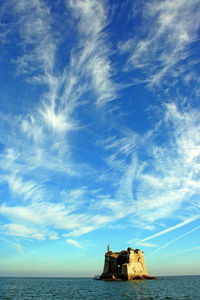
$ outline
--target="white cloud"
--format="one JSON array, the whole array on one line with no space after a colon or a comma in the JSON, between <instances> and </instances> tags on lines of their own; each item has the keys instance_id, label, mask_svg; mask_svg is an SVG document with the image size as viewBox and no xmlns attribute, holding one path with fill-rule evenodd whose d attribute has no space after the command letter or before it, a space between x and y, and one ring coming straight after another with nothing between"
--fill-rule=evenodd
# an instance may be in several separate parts
<instances>
[{"instance_id":1,"label":"white cloud","mask_svg":"<svg viewBox=\"0 0 200 300\"><path fill-rule=\"evenodd\" d=\"M187 0L173 1L163 0L165 1L156 1L149 3L141 3L141 10L136 11L142 19L141 31L141 35L137 35L124 42L119 42L119 49L123 52L129 53L129 57L126 68L138 68L143 76L142 79L137 79L146 82L149 87L156 86L162 86L168 89L170 88L166 84L167 80L171 77L170 85L175 85L182 75L183 81L191 71L189 65L194 63L191 58L189 62L183 64L182 62L191 57L192 51L189 46L198 39L198 32L200 23L198 19L200 8L197 0L185 1Z\"/></svg>"},{"instance_id":2,"label":"white cloud","mask_svg":"<svg viewBox=\"0 0 200 300\"><path fill-rule=\"evenodd\" d=\"M52 240L56 240L60 238L57 232L50 231L48 234L49 235L49 239Z\"/></svg>"},{"instance_id":3,"label":"white cloud","mask_svg":"<svg viewBox=\"0 0 200 300\"><path fill-rule=\"evenodd\" d=\"M199 160L200 156L199 149L200 141L199 134L200 118L197 110L187 110L178 108L175 103L169 103L164 106L164 117L159 122L159 126L156 125L154 131L149 131L142 137L133 132L129 137L125 132L124 137L116 139L115 137L107 139L105 146L107 153L107 157L105 160L113 172L112 178L106 177L112 182L115 189L115 194L108 198L102 199L101 205L106 209L111 210L117 220L118 217L129 217L130 225L152 230L160 219L170 218L174 220L187 220L179 224L186 224L199 217L199 206L195 199L200 193L199 186ZM160 133L164 131L167 133L162 143L159 139ZM141 159L140 152L146 159ZM163 233L169 231L164 229Z\"/></svg>"},{"instance_id":4,"label":"white cloud","mask_svg":"<svg viewBox=\"0 0 200 300\"><path fill-rule=\"evenodd\" d=\"M79 121L75 118L75 110L82 105L88 104L92 100L84 98L92 89L96 103L103 104L116 98L116 88L112 80L112 71L109 57L111 53L107 41L107 35L104 30L108 23L107 7L105 3L96 1L75 1L67 2L66 6L73 15L73 20L77 27L78 35L78 49L73 49L69 58L69 64L59 73L56 67L56 51L60 41L58 31L56 38L52 29L53 21L50 9L43 1L35 0L30 3L24 0L13 3L10 13L16 16L18 23L14 31L19 37L17 47L19 55L12 60L17 67L19 77L23 74L23 79L33 85L38 84L46 89L33 103L27 99L27 107L24 114L15 119L13 115L6 119L5 129L10 128L14 138L12 140L5 136L1 138L5 148L0 160L4 174L0 182L7 181L9 189L15 197L27 200L25 204L20 200L18 204L10 202L0 206L0 213L6 217L13 224L21 224L24 228L24 235L30 237L29 233L25 232L25 228L34 225L45 238L55 239L59 237L57 230L61 229L66 231L68 235L77 236L104 226L112 219L109 215L101 216L99 212L95 212L96 219L90 206L83 213L79 213L84 205L84 191L80 188L70 192L66 186L73 176L86 176L87 163L75 162L76 154L72 156L72 148L75 147L68 138L69 134L74 130L80 129ZM61 181L62 186L57 188L57 194L52 195L48 188L55 178ZM4 232L20 233L20 227L11 227L4 228ZM47 230L52 227L55 232ZM59 192L65 190L65 195Z\"/></svg>"},{"instance_id":5,"label":"white cloud","mask_svg":"<svg viewBox=\"0 0 200 300\"><path fill-rule=\"evenodd\" d=\"M44 110L40 110L41 115L48 127L57 133L61 132L65 132L71 130L73 127L73 123L69 121L68 123L67 121L65 112L63 112L55 113L55 108L52 106L46 106Z\"/></svg>"},{"instance_id":6,"label":"white cloud","mask_svg":"<svg viewBox=\"0 0 200 300\"><path fill-rule=\"evenodd\" d=\"M8 235L21 237L26 238L30 238L34 239L43 240L45 239L43 233L41 233L34 228L27 227L23 225L19 224L6 224L2 226L3 232Z\"/></svg>"},{"instance_id":7,"label":"white cloud","mask_svg":"<svg viewBox=\"0 0 200 300\"><path fill-rule=\"evenodd\" d=\"M29 226L33 226L39 230L41 230L41 234L45 237L49 237L51 239L55 239L59 238L58 233L48 229L53 228L56 230L64 230L66 233L62 236L79 236L99 228L103 227L108 224L116 218L112 216L103 216L96 214L92 214L86 211L83 213L79 213L75 210L80 208L76 208L72 203L70 206L70 200L68 207L63 203L54 203L44 202L34 203L24 206L20 205L16 206L9 206L3 203L0 207L0 214L3 215L14 223L18 224L23 224L22 226L29 228ZM32 238L37 235L32 234Z\"/></svg>"},{"instance_id":8,"label":"white cloud","mask_svg":"<svg viewBox=\"0 0 200 300\"><path fill-rule=\"evenodd\" d=\"M164 144L159 146L154 145L149 148L149 153L153 158L150 170L142 174L141 178L141 189L138 195L139 202L138 205L139 210L142 210L142 207L150 211L146 214L144 209L144 217L149 220L153 221L157 218L172 215L174 211L176 211L184 206L188 208L181 211L187 213L190 206L190 210L196 206L191 200L191 197L199 194L199 162L198 164L199 156L198 149L200 144L199 131L200 120L197 111L179 111L176 106L177 105L170 103L166 108L166 118L164 122L168 132L168 141ZM158 180L161 182L158 186Z\"/></svg>"},{"instance_id":9,"label":"white cloud","mask_svg":"<svg viewBox=\"0 0 200 300\"><path fill-rule=\"evenodd\" d=\"M79 236L105 226L126 217L132 226L139 226L152 230L159 219L169 217L180 221L198 214L198 203L193 197L199 193L200 122L198 111L187 111L179 109L173 102L164 106L165 113L155 130L149 131L142 136L134 131L115 127L108 119L106 130L107 138L103 144L105 168L93 170L87 163L81 163L84 149L83 144L91 138L79 141L77 131L88 128L90 116L82 121L80 111L83 105L83 114L92 113L91 102L103 105L116 98L118 88L113 81L113 71L110 60L111 50L107 40L106 27L109 23L106 2L94 0L66 1L66 6L72 15L74 24L77 26L78 40L75 34L73 48L69 57L68 66L64 65L60 74L56 67L56 54L59 38L55 38L52 29L52 19L50 9L43 1L35 0L30 2L20 0L11 8L17 15L19 22L16 28L22 42L19 46L21 55L15 60L20 74L32 84L40 84L44 90L35 102L27 105L24 114L16 117L13 115L5 116L0 120L2 127L0 139L5 149L0 156L1 182L6 181L12 194L20 199L20 203L13 202L1 204L0 213L13 224L21 224L24 228L13 226L4 227L5 232L22 233L28 237L32 236L24 229L31 225L40 230L42 235L51 239L59 239L59 230L65 231L64 236ZM198 23L193 29L194 21L183 23L182 13L186 4L185 20L190 21L189 12L194 13L193 9L197 2L193 0L189 5L185 0L181 2L157 1L151 6L145 6L149 21L154 18L153 31L147 33L147 38L143 40L128 40L125 44L121 44L121 50L130 52L129 63L133 63L135 67L148 67L146 82L150 85L158 84L169 73L176 77L180 74L180 70L175 73L174 68L180 59L187 57L185 50L192 39L194 42ZM76 179L89 177L89 169L92 180L83 187L79 180L72 180L73 175ZM158 141L162 127L167 132L166 143ZM162 44L160 56L156 53L162 43L163 37L170 32L171 36ZM100 183L98 191L91 196L91 186ZM155 60L159 60L159 68L155 67L151 68ZM79 186L73 190L68 187L72 183ZM107 188L100 186L104 179ZM96 130L97 123L95 114L95 121L92 115ZM106 112L101 110L98 117ZM96 97L91 97L91 89ZM102 135L94 137L102 140ZM176 213L184 207L180 214ZM21 51L27 47L28 51ZM101 157L98 162L102 164ZM93 147L91 153L95 152Z\"/></svg>"},{"instance_id":10,"label":"white cloud","mask_svg":"<svg viewBox=\"0 0 200 300\"><path fill-rule=\"evenodd\" d=\"M80 45L84 49L73 59L76 60L76 69L80 69L84 76L90 80L92 84L93 90L96 95L96 104L103 104L116 98L116 92L117 88L112 80L112 72L111 63L109 58L111 51L108 46L106 39L106 35L104 30L108 23L107 16L107 10L104 1L80 0L82 1L70 1L69 4L71 9L78 21L78 26L80 37ZM68 2L65 3L68 5Z\"/></svg>"},{"instance_id":11,"label":"white cloud","mask_svg":"<svg viewBox=\"0 0 200 300\"><path fill-rule=\"evenodd\" d=\"M30 199L33 197L38 199L41 198L42 192L42 191L39 186L38 186L32 181L22 181L22 177L21 179L15 172L4 177L4 180L6 180L8 184L9 188L15 195L24 196L24 199Z\"/></svg>"},{"instance_id":12,"label":"white cloud","mask_svg":"<svg viewBox=\"0 0 200 300\"><path fill-rule=\"evenodd\" d=\"M67 83L68 79L66 70L61 74L54 74L55 67L55 56L57 47L59 40L58 36L54 38L51 26L53 21L52 20L49 7L42 1L36 0L30 2L19 0L18 2L9 1L5 4L5 10L12 3L11 8L9 13L15 16L17 21L14 31L19 37L16 44L19 55L15 60L18 70L18 75L20 79L28 79L32 85L31 79L38 75L40 79L39 85L45 87L45 92L32 102L32 99L26 99L27 107L22 113L17 116L13 114L7 115L1 114L1 142L5 149L0 156L1 168L4 174L0 177L1 182L6 181L11 192L14 196L23 196L25 200L34 201L41 200L45 194L46 199L49 193L46 182L52 179L52 174L62 174L64 177L77 175L80 169L86 169L86 163L84 167L80 164L76 166L72 158L68 140L66 134L70 131L76 129L76 120L72 118L74 106L74 99L77 99L79 93L75 87ZM67 97L66 93L67 87L69 92Z\"/></svg>"},{"instance_id":13,"label":"white cloud","mask_svg":"<svg viewBox=\"0 0 200 300\"><path fill-rule=\"evenodd\" d=\"M68 141L68 133L79 128L79 123L73 116L75 109L79 106L84 104L85 93L91 90L92 85L97 96L97 102L103 103L114 98L115 89L111 79L109 56L109 48L106 43L106 35L103 31L107 23L106 4L89 1L73 1L67 4L67 10L69 7L74 14L74 21L78 18L77 26L79 34L78 41L81 51L72 51L68 66L64 66L62 73L56 72L55 55L59 41L59 34L55 37L51 26L53 22L50 9L43 1L35 0L30 3L26 1L20 0L16 3L12 3L10 13L16 16L18 22L14 32L19 35L17 46L19 54L17 58L13 58L18 68L18 75L23 74L25 80L35 84L35 79L39 78L39 84L45 86L45 92L40 95L40 99L35 99L35 104L28 101L27 112L15 119L13 114L7 119L5 127L9 128L14 137L12 141L5 135L2 139L6 153L7 149L13 149L15 156L12 160L7 154L2 155L2 166L7 164L7 170L4 166L5 177L12 192L23 194L25 198L31 200L36 197L36 192L42 196L42 190L46 190L46 181L51 180L52 174L59 173L67 176L82 175L88 167L87 163L81 164L81 162L76 163L71 153L73 145ZM8 9L10 1L4 6ZM85 27L85 23L92 25Z\"/></svg>"},{"instance_id":14,"label":"white cloud","mask_svg":"<svg viewBox=\"0 0 200 300\"><path fill-rule=\"evenodd\" d=\"M135 243L139 246L146 247L157 247L157 244L149 243L143 242L145 243L141 242L137 242Z\"/></svg>"},{"instance_id":15,"label":"white cloud","mask_svg":"<svg viewBox=\"0 0 200 300\"><path fill-rule=\"evenodd\" d=\"M76 241L71 239L68 239L66 240L68 244L75 246L77 248L83 249L81 248L83 248L80 244L80 243Z\"/></svg>"}]
</instances>

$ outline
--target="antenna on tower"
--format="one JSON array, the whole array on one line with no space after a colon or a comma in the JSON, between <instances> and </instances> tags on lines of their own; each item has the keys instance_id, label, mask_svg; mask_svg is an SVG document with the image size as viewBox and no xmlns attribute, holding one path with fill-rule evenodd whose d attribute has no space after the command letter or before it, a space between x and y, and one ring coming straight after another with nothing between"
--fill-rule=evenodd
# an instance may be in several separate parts
<instances>
[{"instance_id":1,"label":"antenna on tower","mask_svg":"<svg viewBox=\"0 0 200 300\"><path fill-rule=\"evenodd\" d=\"M107 248L107 252L109 252L110 251L109 244L108 244Z\"/></svg>"}]
</instances>

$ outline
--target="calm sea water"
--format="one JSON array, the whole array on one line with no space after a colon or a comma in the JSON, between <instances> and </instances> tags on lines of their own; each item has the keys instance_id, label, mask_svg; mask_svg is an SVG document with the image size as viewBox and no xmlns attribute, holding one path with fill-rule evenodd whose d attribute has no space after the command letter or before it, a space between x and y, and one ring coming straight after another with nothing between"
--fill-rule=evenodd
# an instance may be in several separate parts
<instances>
[{"instance_id":1,"label":"calm sea water","mask_svg":"<svg viewBox=\"0 0 200 300\"><path fill-rule=\"evenodd\" d=\"M160 280L134 281L124 281L112 282L98 281L88 278L10 278L0 278L0 299L9 300L21 300L38 299L36 300L57 299L61 300L68 299L72 300L75 299L89 299L93 300L102 299L116 300L123 299L191 299L200 299L200 276L175 276L171 277L159 277Z\"/></svg>"}]
</instances>

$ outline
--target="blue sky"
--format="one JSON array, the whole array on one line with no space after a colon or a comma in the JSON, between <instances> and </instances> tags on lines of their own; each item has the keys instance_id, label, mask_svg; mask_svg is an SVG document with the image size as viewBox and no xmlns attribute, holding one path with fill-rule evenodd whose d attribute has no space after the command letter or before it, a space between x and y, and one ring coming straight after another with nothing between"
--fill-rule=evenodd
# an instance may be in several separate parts
<instances>
[{"instance_id":1,"label":"blue sky","mask_svg":"<svg viewBox=\"0 0 200 300\"><path fill-rule=\"evenodd\" d=\"M2 2L0 8L0 39L1 47L0 66L1 86L0 109L0 276L91 276L102 272L105 251L108 243L114 252L128 247L139 248L144 251L148 272L156 275L199 274L200 266L200 121L199 89L200 3L196 0L131 1L63 0L50 1L44 0L8 0Z\"/></svg>"}]
</instances>

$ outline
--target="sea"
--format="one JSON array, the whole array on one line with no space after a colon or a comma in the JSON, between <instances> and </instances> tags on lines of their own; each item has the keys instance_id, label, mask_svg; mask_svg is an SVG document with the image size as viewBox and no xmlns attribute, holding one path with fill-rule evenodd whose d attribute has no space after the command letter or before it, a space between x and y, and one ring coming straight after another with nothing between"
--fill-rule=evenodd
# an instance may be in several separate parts
<instances>
[{"instance_id":1,"label":"sea","mask_svg":"<svg viewBox=\"0 0 200 300\"><path fill-rule=\"evenodd\" d=\"M28 300L32 299L43 300L57 299L61 300L70 299L88 299L95 300L99 299L104 300L135 299L140 300L149 299L200 299L200 276L167 276L163 277L158 277L158 280L151 280L141 281L137 280L131 281L105 281L95 280L91 278L22 278L0 277L0 299L5 300Z\"/></svg>"}]
</instances>

